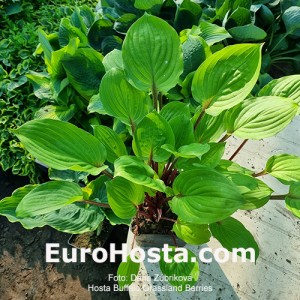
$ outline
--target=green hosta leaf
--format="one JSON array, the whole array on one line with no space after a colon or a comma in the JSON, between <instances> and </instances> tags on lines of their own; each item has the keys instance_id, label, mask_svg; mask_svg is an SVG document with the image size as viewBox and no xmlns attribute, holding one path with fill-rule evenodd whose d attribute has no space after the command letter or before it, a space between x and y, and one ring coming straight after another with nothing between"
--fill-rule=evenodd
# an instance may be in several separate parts
<instances>
[{"instance_id":1,"label":"green hosta leaf","mask_svg":"<svg viewBox=\"0 0 300 300\"><path fill-rule=\"evenodd\" d=\"M164 0L135 0L134 3L134 7L137 7L135 8L143 10L147 11L150 10L154 7L158 6L159 8L163 4Z\"/></svg>"},{"instance_id":2,"label":"green hosta leaf","mask_svg":"<svg viewBox=\"0 0 300 300\"><path fill-rule=\"evenodd\" d=\"M118 134L108 127L100 125L92 127L94 128L94 133L95 137L99 139L101 143L105 146L107 154L107 159L108 161L113 163L118 157L125 155L127 155L127 151L125 145L121 139Z\"/></svg>"},{"instance_id":3,"label":"green hosta leaf","mask_svg":"<svg viewBox=\"0 0 300 300\"><path fill-rule=\"evenodd\" d=\"M230 38L231 36L226 30L224 27L221 27L217 25L201 20L199 26L199 27L201 31L200 35L206 42L209 46L211 46L216 43L220 42L225 39Z\"/></svg>"},{"instance_id":4,"label":"green hosta leaf","mask_svg":"<svg viewBox=\"0 0 300 300\"><path fill-rule=\"evenodd\" d=\"M282 154L280 155L276 155L269 158L266 165L266 172L284 183L295 182L300 181L300 157L292 155L286 154Z\"/></svg>"},{"instance_id":5,"label":"green hosta leaf","mask_svg":"<svg viewBox=\"0 0 300 300\"><path fill-rule=\"evenodd\" d=\"M245 99L251 91L255 84L259 75L261 60L261 45L253 44L240 44L238 45L229 46L213 54L199 67L195 73L192 84L192 93L195 100L201 104L208 114L213 115L217 115L226 110L236 105Z\"/></svg>"},{"instance_id":6,"label":"green hosta leaf","mask_svg":"<svg viewBox=\"0 0 300 300\"><path fill-rule=\"evenodd\" d=\"M93 96L92 96L89 102L89 104L87 108L88 112L91 113L97 112L98 114L105 115L107 114L100 99L100 95L98 94Z\"/></svg>"},{"instance_id":7,"label":"green hosta leaf","mask_svg":"<svg viewBox=\"0 0 300 300\"><path fill-rule=\"evenodd\" d=\"M118 159L114 162L115 170L114 177L120 176L134 183L141 185L160 191L164 192L166 188L163 181L159 180L157 175L152 168L143 162L143 161L136 157L130 156L123 156Z\"/></svg>"},{"instance_id":8,"label":"green hosta leaf","mask_svg":"<svg viewBox=\"0 0 300 300\"><path fill-rule=\"evenodd\" d=\"M299 38L300 34L300 7L298 6L291 6L287 10L286 9L282 15L282 19L286 28L287 33L298 36Z\"/></svg>"},{"instance_id":9,"label":"green hosta leaf","mask_svg":"<svg viewBox=\"0 0 300 300\"><path fill-rule=\"evenodd\" d=\"M87 232L91 232L97 230L100 224L104 219L104 214L100 208L96 206L85 207L85 205L80 203L75 203L65 206L58 210L44 216L44 220L46 224L59 231L74 234L81 234Z\"/></svg>"},{"instance_id":10,"label":"green hosta leaf","mask_svg":"<svg viewBox=\"0 0 300 300\"><path fill-rule=\"evenodd\" d=\"M189 35L187 40L183 43L182 48L183 54L184 70L182 74L182 78L184 78L190 73L196 70L199 66L205 59L211 55L211 51L204 39L198 36Z\"/></svg>"},{"instance_id":11,"label":"green hosta leaf","mask_svg":"<svg viewBox=\"0 0 300 300\"><path fill-rule=\"evenodd\" d=\"M106 72L114 68L117 69L123 70L123 66L122 51L118 50L119 49L114 49L114 50L110 52L104 57L102 62L105 68Z\"/></svg>"},{"instance_id":12,"label":"green hosta leaf","mask_svg":"<svg viewBox=\"0 0 300 300\"><path fill-rule=\"evenodd\" d=\"M177 149L184 145L190 144L195 142L194 131L193 124L189 117L185 115L178 115L170 120L169 123L172 129L175 139L175 148ZM183 127L186 130L182 130Z\"/></svg>"},{"instance_id":13,"label":"green hosta leaf","mask_svg":"<svg viewBox=\"0 0 300 300\"><path fill-rule=\"evenodd\" d=\"M122 54L127 77L132 84L137 88L144 91L151 89L154 91L166 92L176 85L183 70L183 61L179 37L176 32L171 26L161 19L150 15L146 14L135 22L128 31L124 41Z\"/></svg>"},{"instance_id":14,"label":"green hosta leaf","mask_svg":"<svg viewBox=\"0 0 300 300\"><path fill-rule=\"evenodd\" d=\"M190 113L189 104L184 103L175 101L174 102L170 102L163 107L159 114L167 121L169 121L179 116L185 116L189 118L190 118Z\"/></svg>"},{"instance_id":15,"label":"green hosta leaf","mask_svg":"<svg viewBox=\"0 0 300 300\"><path fill-rule=\"evenodd\" d=\"M281 78L273 80L266 85L264 87L259 93L258 96L278 96L293 99L296 104L300 105L300 75L291 75L289 76L281 77Z\"/></svg>"},{"instance_id":16,"label":"green hosta leaf","mask_svg":"<svg viewBox=\"0 0 300 300\"><path fill-rule=\"evenodd\" d=\"M210 148L208 152L204 154L201 158L201 165L207 166L212 168L216 167L219 163L224 153L226 143L210 143L208 144Z\"/></svg>"},{"instance_id":17,"label":"green hosta leaf","mask_svg":"<svg viewBox=\"0 0 300 300\"><path fill-rule=\"evenodd\" d=\"M242 195L245 201L245 204L239 209L247 210L251 210L256 209L263 206L269 201L270 197L273 192L274 191L270 188L263 182L261 180L255 179L257 181L257 185L258 186L253 189L246 192L242 193Z\"/></svg>"},{"instance_id":18,"label":"green hosta leaf","mask_svg":"<svg viewBox=\"0 0 300 300\"><path fill-rule=\"evenodd\" d=\"M300 218L300 182L296 182L291 184L288 196L286 196L285 201L287 207L293 214L299 218Z\"/></svg>"},{"instance_id":19,"label":"green hosta leaf","mask_svg":"<svg viewBox=\"0 0 300 300\"><path fill-rule=\"evenodd\" d=\"M85 172L78 172L70 170L57 170L50 168L49 167L48 172L49 179L54 180L63 180L71 182L77 182L75 183L81 182L79 181L87 182L87 177L89 174Z\"/></svg>"},{"instance_id":20,"label":"green hosta leaf","mask_svg":"<svg viewBox=\"0 0 300 300\"><path fill-rule=\"evenodd\" d=\"M33 156L46 165L55 169L60 170L70 169L76 171L83 171L95 175L99 174L104 168L102 165L106 157L106 152L104 147L98 139L89 134L85 131L71 124L57 120L45 119L40 120L35 120L27 122L16 130L14 132L24 145L25 147Z\"/></svg>"},{"instance_id":21,"label":"green hosta leaf","mask_svg":"<svg viewBox=\"0 0 300 300\"><path fill-rule=\"evenodd\" d=\"M147 115L143 119L136 128L134 135L132 147L135 154L137 156L143 157L145 160L150 158L157 162L165 161L170 157L170 153L160 147L165 144L175 145L175 140L174 135L170 126L167 121L156 112L152 112Z\"/></svg>"},{"instance_id":22,"label":"green hosta leaf","mask_svg":"<svg viewBox=\"0 0 300 300\"><path fill-rule=\"evenodd\" d=\"M292 99L274 96L265 96L247 100L229 114L227 118L227 128L228 132L238 137L246 139L254 139L256 140L261 139L275 135L286 127L293 119L297 112L298 106L294 103Z\"/></svg>"},{"instance_id":23,"label":"green hosta leaf","mask_svg":"<svg viewBox=\"0 0 300 300\"><path fill-rule=\"evenodd\" d=\"M229 179L236 185L238 189L241 194L251 191L253 189L257 188L258 184L256 180L256 179L251 176L245 174L241 174L232 172L228 172L228 173L223 174Z\"/></svg>"},{"instance_id":24,"label":"green hosta leaf","mask_svg":"<svg viewBox=\"0 0 300 300\"><path fill-rule=\"evenodd\" d=\"M35 119L52 119L64 121L69 121L74 115L76 111L76 107L75 104L72 104L68 107L56 106L52 105L48 105L38 110L35 114Z\"/></svg>"},{"instance_id":25,"label":"green hosta leaf","mask_svg":"<svg viewBox=\"0 0 300 300\"><path fill-rule=\"evenodd\" d=\"M126 79L123 71L115 69L113 69L106 73L101 82L100 87L100 97L103 107L108 114L115 117L119 119L123 122L128 125L136 124L146 115L148 111L146 103L146 94L138 90L131 85L129 83Z\"/></svg>"},{"instance_id":26,"label":"green hosta leaf","mask_svg":"<svg viewBox=\"0 0 300 300\"><path fill-rule=\"evenodd\" d=\"M176 220L178 221L173 225L173 230L177 236L179 238L186 242L186 243L194 245L199 245L205 243L207 243L210 239L211 235L207 224L203 225L194 224L186 222L180 220Z\"/></svg>"},{"instance_id":27,"label":"green hosta leaf","mask_svg":"<svg viewBox=\"0 0 300 300\"><path fill-rule=\"evenodd\" d=\"M195 132L195 140L198 142L204 143L209 142L216 142L225 131L225 123L224 121L226 112L224 112L215 117L207 114L206 113L200 122L200 124L196 127Z\"/></svg>"},{"instance_id":28,"label":"green hosta leaf","mask_svg":"<svg viewBox=\"0 0 300 300\"><path fill-rule=\"evenodd\" d=\"M117 177L112 180L107 182L106 182L108 202L114 213L119 217L125 219L131 218L136 215L137 210L137 206L143 202L144 198L144 191L142 186L134 183L125 179L121 177Z\"/></svg>"},{"instance_id":29,"label":"green hosta leaf","mask_svg":"<svg viewBox=\"0 0 300 300\"><path fill-rule=\"evenodd\" d=\"M102 62L103 57L100 53L95 50L91 48L80 48L72 55L66 55L62 60L63 66L67 74L70 83L81 96L88 100L94 95L98 93L99 89L100 82L105 72Z\"/></svg>"},{"instance_id":30,"label":"green hosta leaf","mask_svg":"<svg viewBox=\"0 0 300 300\"><path fill-rule=\"evenodd\" d=\"M121 262L118 268L117 273L118 278L122 279L125 278L125 280L119 280L118 283L120 288L122 288L127 285L131 285L130 284L135 281L131 279L136 277L134 276L137 275L140 267L140 263L133 262L130 257L129 255L126 262Z\"/></svg>"},{"instance_id":31,"label":"green hosta leaf","mask_svg":"<svg viewBox=\"0 0 300 300\"><path fill-rule=\"evenodd\" d=\"M216 7L216 12L218 16L222 19L224 18L227 12L231 10L233 11L237 9L239 7L243 7L249 9L250 9L252 0L236 0L234 1L230 0L220 1L222 0L217 0L215 5Z\"/></svg>"},{"instance_id":32,"label":"green hosta leaf","mask_svg":"<svg viewBox=\"0 0 300 300\"><path fill-rule=\"evenodd\" d=\"M259 255L259 248L251 233L244 227L244 225L237 220L231 217L230 217L222 221L209 225L210 230L213 236L221 243L223 247L230 251L234 248L244 248L242 249L253 248L255 251L255 262ZM251 257L249 252L246 253L246 258L250 259ZM241 251L236 253L241 256Z\"/></svg>"},{"instance_id":33,"label":"green hosta leaf","mask_svg":"<svg viewBox=\"0 0 300 300\"><path fill-rule=\"evenodd\" d=\"M94 200L98 200L102 203L108 203L106 188L105 182L106 183L109 179L107 176L103 175L101 176L100 176L96 179L92 181L86 186L86 190L88 191L89 195L89 199Z\"/></svg>"},{"instance_id":34,"label":"green hosta leaf","mask_svg":"<svg viewBox=\"0 0 300 300\"><path fill-rule=\"evenodd\" d=\"M40 99L51 99L53 98L53 94L52 94L50 81L49 74L45 73L40 73L32 71L28 71L30 72L26 74L26 76L31 84L33 85L34 91L35 96Z\"/></svg>"},{"instance_id":35,"label":"green hosta leaf","mask_svg":"<svg viewBox=\"0 0 300 300\"><path fill-rule=\"evenodd\" d=\"M22 199L31 191L37 187L37 185L27 185L23 187L18 189L13 192L12 196L8 197L5 198L0 201L0 215L7 217L8 220L13 223L16 222L20 222L25 229L32 229L36 227L42 227L46 224L42 217L41 216L37 216L32 218L20 218L16 216L16 209Z\"/></svg>"},{"instance_id":36,"label":"green hosta leaf","mask_svg":"<svg viewBox=\"0 0 300 300\"><path fill-rule=\"evenodd\" d=\"M105 209L104 212L107 219L109 220L110 224L114 226L115 225L124 224L130 226L132 219L124 219L120 218L110 209Z\"/></svg>"},{"instance_id":37,"label":"green hosta leaf","mask_svg":"<svg viewBox=\"0 0 300 300\"><path fill-rule=\"evenodd\" d=\"M221 160L219 164L215 169L224 174L233 172L238 173L250 175L254 174L254 171L247 169L234 162L227 160Z\"/></svg>"},{"instance_id":38,"label":"green hosta leaf","mask_svg":"<svg viewBox=\"0 0 300 300\"><path fill-rule=\"evenodd\" d=\"M193 158L197 157L199 158L204 154L208 152L210 148L208 144L203 144L193 143L191 144L182 146L176 151L174 147L170 145L167 144L162 146L162 148L178 157L189 158Z\"/></svg>"},{"instance_id":39,"label":"green hosta leaf","mask_svg":"<svg viewBox=\"0 0 300 300\"><path fill-rule=\"evenodd\" d=\"M168 257L172 262L165 262L162 252L161 257L159 265L162 273L170 278L168 282L174 286L181 287L183 291L189 286L193 286L198 280L200 271L197 259L194 253L187 249L185 249L186 251L188 262L176 262L176 260L182 260L183 256L181 252L177 252L176 247L169 247L169 249L172 248L172 251L168 252ZM180 280L176 280L176 278L180 278ZM174 278L174 280L171 279Z\"/></svg>"},{"instance_id":40,"label":"green hosta leaf","mask_svg":"<svg viewBox=\"0 0 300 300\"><path fill-rule=\"evenodd\" d=\"M243 205L244 201L241 195L237 190L236 186L227 178L214 170L204 167L197 169L183 172L176 178L173 185L173 189L176 196L169 202L172 210L176 214L184 221L199 224L207 224L222 220L228 217Z\"/></svg>"},{"instance_id":41,"label":"green hosta leaf","mask_svg":"<svg viewBox=\"0 0 300 300\"><path fill-rule=\"evenodd\" d=\"M252 24L246 24L248 25L239 26L232 28L228 30L231 36L235 39L242 42L258 41L262 41L266 38L267 34L264 30Z\"/></svg>"},{"instance_id":42,"label":"green hosta leaf","mask_svg":"<svg viewBox=\"0 0 300 300\"><path fill-rule=\"evenodd\" d=\"M83 194L81 189L78 184L64 181L52 181L40 185L28 193L20 202L16 210L17 217L31 217L51 212L61 208L76 201L82 200Z\"/></svg>"}]
</instances>

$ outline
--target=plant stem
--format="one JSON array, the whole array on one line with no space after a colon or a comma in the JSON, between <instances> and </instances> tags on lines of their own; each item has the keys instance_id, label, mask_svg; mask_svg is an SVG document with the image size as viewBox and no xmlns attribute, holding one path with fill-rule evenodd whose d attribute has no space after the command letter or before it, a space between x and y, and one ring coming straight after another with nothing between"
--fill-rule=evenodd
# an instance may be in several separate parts
<instances>
[{"instance_id":1,"label":"plant stem","mask_svg":"<svg viewBox=\"0 0 300 300\"><path fill-rule=\"evenodd\" d=\"M268 173L264 170L258 173L256 173L251 176L256 177L262 176L267 174Z\"/></svg>"},{"instance_id":2,"label":"plant stem","mask_svg":"<svg viewBox=\"0 0 300 300\"><path fill-rule=\"evenodd\" d=\"M285 198L287 195L288 194L284 195L274 195L270 196L270 200L285 200Z\"/></svg>"},{"instance_id":3,"label":"plant stem","mask_svg":"<svg viewBox=\"0 0 300 300\"><path fill-rule=\"evenodd\" d=\"M114 178L113 174L112 174L109 172L105 170L103 170L102 173L107 176L113 179Z\"/></svg>"},{"instance_id":4,"label":"plant stem","mask_svg":"<svg viewBox=\"0 0 300 300\"><path fill-rule=\"evenodd\" d=\"M232 135L230 134L225 134L218 142L219 143L224 142Z\"/></svg>"},{"instance_id":5,"label":"plant stem","mask_svg":"<svg viewBox=\"0 0 300 300\"><path fill-rule=\"evenodd\" d=\"M294 50L285 51L281 52L278 54L273 55L273 58L282 57L282 55L293 53L300 52L300 49L292 49Z\"/></svg>"},{"instance_id":6,"label":"plant stem","mask_svg":"<svg viewBox=\"0 0 300 300\"><path fill-rule=\"evenodd\" d=\"M205 114L205 110L204 108L201 112L194 125L194 130L196 130L199 125L201 120Z\"/></svg>"},{"instance_id":7,"label":"plant stem","mask_svg":"<svg viewBox=\"0 0 300 300\"><path fill-rule=\"evenodd\" d=\"M176 223L176 220L170 218L164 217L162 217L159 219L169 221L175 223Z\"/></svg>"},{"instance_id":8,"label":"plant stem","mask_svg":"<svg viewBox=\"0 0 300 300\"><path fill-rule=\"evenodd\" d=\"M163 97L162 93L159 93L159 110L161 110L163 106Z\"/></svg>"},{"instance_id":9,"label":"plant stem","mask_svg":"<svg viewBox=\"0 0 300 300\"><path fill-rule=\"evenodd\" d=\"M100 203L94 201L86 200L80 200L77 202L82 202L88 204L97 206L106 208L110 208L110 206L108 204Z\"/></svg>"},{"instance_id":10,"label":"plant stem","mask_svg":"<svg viewBox=\"0 0 300 300\"><path fill-rule=\"evenodd\" d=\"M155 110L158 112L159 112L158 97L158 92L155 85L154 86L153 84L152 89L153 105Z\"/></svg>"},{"instance_id":11,"label":"plant stem","mask_svg":"<svg viewBox=\"0 0 300 300\"><path fill-rule=\"evenodd\" d=\"M230 161L234 159L236 155L237 155L247 142L248 140L249 139L245 139L238 148L232 155L229 159Z\"/></svg>"}]
</instances>

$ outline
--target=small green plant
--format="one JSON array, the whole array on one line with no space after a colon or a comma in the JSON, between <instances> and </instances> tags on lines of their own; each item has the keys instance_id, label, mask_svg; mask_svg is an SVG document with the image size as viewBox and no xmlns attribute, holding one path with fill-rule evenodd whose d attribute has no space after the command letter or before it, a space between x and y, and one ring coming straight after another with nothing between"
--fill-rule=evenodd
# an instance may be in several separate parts
<instances>
[{"instance_id":1,"label":"small green plant","mask_svg":"<svg viewBox=\"0 0 300 300\"><path fill-rule=\"evenodd\" d=\"M194 72L182 75L189 60L184 54L180 38L175 30L165 21L157 17L146 14L134 23L128 31L121 50L115 50L103 57L83 48L80 56L72 59L80 60L82 56L93 57L93 62L101 69L105 68L105 74L101 79L99 93L90 99L89 109L98 113L103 123L93 127L93 135L67 122L50 119L40 119L29 121L14 131L24 147L38 160L53 169L76 174L78 182L81 173L89 175L89 182L84 188L75 182L60 179L37 185L28 185L15 191L12 196L0 201L0 214L5 216L12 222L19 222L27 229L48 225L63 232L80 233L96 230L105 217L113 224L132 224L135 235L145 232L145 224L151 225L152 231L170 234L188 243L197 245L205 243L213 236L229 251L236 247L254 248L256 260L259 254L258 246L250 232L237 220L230 216L236 211L258 209L272 199L285 199L287 209L300 218L300 157L288 154L274 155L268 159L264 171L256 173L232 161L248 139L262 139L275 135L287 126L299 112L300 75L294 75L272 81L254 96L250 93L258 80L261 64L261 44L242 44L229 46L213 54L209 50ZM172 262L159 262L164 275L191 275L192 281L169 282L183 288L196 282L199 275L198 263L193 260L177 263L172 255ZM271 175L290 187L288 195L273 195L274 191L257 177L266 174ZM227 139L231 136L246 139L229 160L222 159ZM121 286L131 283L130 273L139 271L131 260L120 265L119 274L129 276L127 281L120 282ZM174 92L174 88L184 92L180 94ZM189 258L195 258L194 254L189 251ZM79 88L85 91L82 83Z\"/></svg>"}]
</instances>

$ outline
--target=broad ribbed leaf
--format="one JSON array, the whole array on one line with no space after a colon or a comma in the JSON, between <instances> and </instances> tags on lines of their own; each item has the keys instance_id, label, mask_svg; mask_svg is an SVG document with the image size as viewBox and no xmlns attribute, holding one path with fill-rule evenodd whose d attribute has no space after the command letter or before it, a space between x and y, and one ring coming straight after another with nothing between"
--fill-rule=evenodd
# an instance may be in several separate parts
<instances>
[{"instance_id":1,"label":"broad ribbed leaf","mask_svg":"<svg viewBox=\"0 0 300 300\"><path fill-rule=\"evenodd\" d=\"M63 207L76 201L82 200L83 194L82 190L78 184L64 181L52 181L45 183L38 186L27 194L24 197L20 202L16 210L17 217L31 217L40 215L54 211Z\"/></svg>"},{"instance_id":2,"label":"broad ribbed leaf","mask_svg":"<svg viewBox=\"0 0 300 300\"><path fill-rule=\"evenodd\" d=\"M125 179L121 177L117 177L112 180L107 182L106 182L108 202L111 208L116 215L121 218L126 219L131 218L136 215L137 210L137 206L143 202L144 198L144 191L142 186L134 183Z\"/></svg>"},{"instance_id":3,"label":"broad ribbed leaf","mask_svg":"<svg viewBox=\"0 0 300 300\"><path fill-rule=\"evenodd\" d=\"M225 248L231 252L234 248L244 248L242 249L253 248L255 251L255 262L259 255L259 248L255 240L250 232L246 229L242 223L235 219L230 217L222 221L209 225L210 230L212 234L221 244ZM248 251L245 256L249 259L251 258ZM236 253L241 256L241 252Z\"/></svg>"},{"instance_id":4,"label":"broad ribbed leaf","mask_svg":"<svg viewBox=\"0 0 300 300\"><path fill-rule=\"evenodd\" d=\"M212 168L216 167L219 163L225 151L225 147L226 143L210 143L208 144L210 148L208 152L204 154L201 158L201 165L207 166Z\"/></svg>"},{"instance_id":5,"label":"broad ribbed leaf","mask_svg":"<svg viewBox=\"0 0 300 300\"><path fill-rule=\"evenodd\" d=\"M58 210L45 215L44 220L46 224L59 231L74 234L81 234L87 232L91 232L97 230L100 224L104 219L104 214L100 208L92 205L88 207L84 204L78 203L75 203L65 206Z\"/></svg>"},{"instance_id":6,"label":"broad ribbed leaf","mask_svg":"<svg viewBox=\"0 0 300 300\"><path fill-rule=\"evenodd\" d=\"M205 167L197 169L183 172L174 180L173 189L176 196L169 202L172 210L176 214L184 221L199 224L208 224L222 220L228 217L243 205L244 201L236 186L227 178L214 170Z\"/></svg>"},{"instance_id":7,"label":"broad ribbed leaf","mask_svg":"<svg viewBox=\"0 0 300 300\"><path fill-rule=\"evenodd\" d=\"M300 75L291 75L289 76L281 77L281 78L273 80L266 85L264 87L259 93L258 96L278 96L293 99L296 104L300 105Z\"/></svg>"},{"instance_id":8,"label":"broad ribbed leaf","mask_svg":"<svg viewBox=\"0 0 300 300\"><path fill-rule=\"evenodd\" d=\"M184 241L189 244L196 245L198 245L206 243L210 240L211 235L209 230L208 229L208 225L206 224L201 225L195 224L190 223L179 220L177 220L177 221L173 226L173 230L178 238L182 239Z\"/></svg>"},{"instance_id":9,"label":"broad ribbed leaf","mask_svg":"<svg viewBox=\"0 0 300 300\"><path fill-rule=\"evenodd\" d=\"M129 156L123 156L118 159L114 162L115 171L114 175L115 177L119 176L124 178L134 183L141 185L160 191L164 192L166 188L163 181L159 180L157 175L152 168L137 157Z\"/></svg>"},{"instance_id":10,"label":"broad ribbed leaf","mask_svg":"<svg viewBox=\"0 0 300 300\"><path fill-rule=\"evenodd\" d=\"M230 38L231 36L226 30L225 28L205 21L200 21L199 27L201 31L200 35L206 42L209 46L222 41L223 40L227 38Z\"/></svg>"},{"instance_id":11,"label":"broad ribbed leaf","mask_svg":"<svg viewBox=\"0 0 300 300\"><path fill-rule=\"evenodd\" d=\"M76 171L84 171L94 175L98 174L107 167L102 166L106 156L106 150L99 140L90 134L83 130L78 128L72 124L56 120L46 119L36 120L27 122L16 130L14 132L28 151L41 162L48 166L58 170L70 169Z\"/></svg>"},{"instance_id":12,"label":"broad ribbed leaf","mask_svg":"<svg viewBox=\"0 0 300 300\"><path fill-rule=\"evenodd\" d=\"M159 114L167 121L169 121L175 118L176 117L184 115L185 116L189 118L190 118L190 113L189 104L184 103L175 101L171 102L167 103L169 104L164 105L162 109Z\"/></svg>"},{"instance_id":13,"label":"broad ribbed leaf","mask_svg":"<svg viewBox=\"0 0 300 300\"><path fill-rule=\"evenodd\" d=\"M126 124L130 125L138 123L148 112L146 102L146 94L138 90L131 85L126 79L123 70L113 69L106 73L101 82L100 87L100 97L103 107L108 114L115 117L119 119Z\"/></svg>"},{"instance_id":14,"label":"broad ribbed leaf","mask_svg":"<svg viewBox=\"0 0 300 300\"><path fill-rule=\"evenodd\" d=\"M285 202L287 207L296 217L300 218L300 182L296 182L291 184L288 196L285 198Z\"/></svg>"},{"instance_id":15,"label":"broad ribbed leaf","mask_svg":"<svg viewBox=\"0 0 300 300\"><path fill-rule=\"evenodd\" d=\"M293 119L297 112L298 106L294 103L292 99L274 96L264 96L245 101L228 115L227 120L227 128L228 132L238 137L246 139L254 139L256 140L274 136L286 127Z\"/></svg>"},{"instance_id":16,"label":"broad ribbed leaf","mask_svg":"<svg viewBox=\"0 0 300 300\"><path fill-rule=\"evenodd\" d=\"M282 154L280 155L276 155L269 158L266 165L266 172L273 176L274 177L285 183L290 182L295 182L300 181L300 157L292 155L286 154Z\"/></svg>"},{"instance_id":17,"label":"broad ribbed leaf","mask_svg":"<svg viewBox=\"0 0 300 300\"><path fill-rule=\"evenodd\" d=\"M300 34L300 7L298 6L291 6L287 10L286 9L282 15L282 19L286 28L287 33L298 36L299 38Z\"/></svg>"},{"instance_id":18,"label":"broad ribbed leaf","mask_svg":"<svg viewBox=\"0 0 300 300\"><path fill-rule=\"evenodd\" d=\"M164 0L135 0L134 2L134 6L139 9L144 10L148 10L155 6L159 6L159 7L163 4Z\"/></svg>"},{"instance_id":19,"label":"broad ribbed leaf","mask_svg":"<svg viewBox=\"0 0 300 300\"><path fill-rule=\"evenodd\" d=\"M176 151L174 147L170 145L167 144L162 146L162 148L169 152L173 154L177 157L189 158L193 158L197 157L199 158L204 154L208 152L210 148L208 144L203 144L193 143L191 144L182 146Z\"/></svg>"},{"instance_id":20,"label":"broad ribbed leaf","mask_svg":"<svg viewBox=\"0 0 300 300\"><path fill-rule=\"evenodd\" d=\"M30 218L21 218L17 217L16 213L16 209L22 199L31 191L38 186L36 185L27 185L18 189L13 192L12 196L8 197L5 198L0 201L0 215L5 216L9 221L13 223L16 222L20 222L25 229L32 229L38 227L42 227L46 225L45 221L43 220L43 216L37 216Z\"/></svg>"},{"instance_id":21,"label":"broad ribbed leaf","mask_svg":"<svg viewBox=\"0 0 300 300\"><path fill-rule=\"evenodd\" d=\"M94 129L94 134L97 139L105 146L107 154L107 159L108 161L113 163L118 157L125 155L127 155L127 151L125 145L121 139L118 134L108 127L100 125L98 125L93 127Z\"/></svg>"},{"instance_id":22,"label":"broad ribbed leaf","mask_svg":"<svg viewBox=\"0 0 300 300\"><path fill-rule=\"evenodd\" d=\"M34 118L37 119L52 119L64 121L69 121L74 115L76 111L76 108L75 104L71 104L69 107L57 106L52 105L48 105L38 110L35 114Z\"/></svg>"},{"instance_id":23,"label":"broad ribbed leaf","mask_svg":"<svg viewBox=\"0 0 300 300\"><path fill-rule=\"evenodd\" d=\"M124 287L125 285L129 285L133 282L134 282L133 278L135 278L138 273L140 267L140 263L133 262L130 257L129 255L126 262L121 262L118 268L117 273L118 279L119 277L118 283L120 288ZM125 280L120 280L123 279Z\"/></svg>"},{"instance_id":24,"label":"broad ribbed leaf","mask_svg":"<svg viewBox=\"0 0 300 300\"><path fill-rule=\"evenodd\" d=\"M157 162L165 161L170 157L170 153L161 148L162 145L167 144L174 146L175 140L173 132L170 126L167 121L156 112L151 112L143 118L144 119L140 122L135 131L132 146L133 150L136 156L139 156L145 159L149 159L150 158Z\"/></svg>"},{"instance_id":25,"label":"broad ribbed leaf","mask_svg":"<svg viewBox=\"0 0 300 300\"><path fill-rule=\"evenodd\" d=\"M261 45L257 44L240 44L238 45L229 46L213 54L199 67L195 73L192 84L192 93L195 100L201 104L208 114L213 115L217 115L226 110L236 105L245 99L251 91L255 84L259 75L261 60Z\"/></svg>"},{"instance_id":26,"label":"broad ribbed leaf","mask_svg":"<svg viewBox=\"0 0 300 300\"><path fill-rule=\"evenodd\" d=\"M172 251L168 252L168 257L172 262L165 262L163 254L161 251L161 258L159 263L161 271L164 275L168 276L168 282L174 286L180 287L184 292L188 286L193 286L197 281L199 277L200 272L198 263L197 258L194 253L187 249L186 248L188 261L186 262L176 262L174 257L178 256L178 260L182 259L182 254L176 251L176 247L168 247L172 249Z\"/></svg>"},{"instance_id":27,"label":"broad ribbed leaf","mask_svg":"<svg viewBox=\"0 0 300 300\"><path fill-rule=\"evenodd\" d=\"M99 89L100 82L105 72L102 62L103 57L100 53L95 50L91 48L79 48L73 55L69 55L65 56L62 60L63 66L67 74L69 81L76 91L83 97L88 100L94 95L98 93Z\"/></svg>"},{"instance_id":28,"label":"broad ribbed leaf","mask_svg":"<svg viewBox=\"0 0 300 300\"><path fill-rule=\"evenodd\" d=\"M116 49L114 49L114 50L110 52L104 57L102 62L105 68L106 72L114 68L118 69L123 70L123 64L122 53L120 50Z\"/></svg>"},{"instance_id":29,"label":"broad ribbed leaf","mask_svg":"<svg viewBox=\"0 0 300 300\"><path fill-rule=\"evenodd\" d=\"M227 160L221 160L219 164L215 169L224 174L229 173L235 172L238 173L251 175L255 173L253 172L255 171L247 169L241 166L237 163Z\"/></svg>"},{"instance_id":30,"label":"broad ribbed leaf","mask_svg":"<svg viewBox=\"0 0 300 300\"><path fill-rule=\"evenodd\" d=\"M248 25L239 26L229 29L228 31L233 38L238 41L244 42L248 42L261 41L266 38L267 34L264 30L252 24L246 24Z\"/></svg>"},{"instance_id":31,"label":"broad ribbed leaf","mask_svg":"<svg viewBox=\"0 0 300 300\"><path fill-rule=\"evenodd\" d=\"M137 88L144 91L151 89L154 91L166 92L176 85L183 70L183 63L181 47L179 38L176 32L171 26L161 19L150 15L146 14L135 22L128 31L124 41L122 51L124 64L127 76L130 82Z\"/></svg>"}]
</instances>

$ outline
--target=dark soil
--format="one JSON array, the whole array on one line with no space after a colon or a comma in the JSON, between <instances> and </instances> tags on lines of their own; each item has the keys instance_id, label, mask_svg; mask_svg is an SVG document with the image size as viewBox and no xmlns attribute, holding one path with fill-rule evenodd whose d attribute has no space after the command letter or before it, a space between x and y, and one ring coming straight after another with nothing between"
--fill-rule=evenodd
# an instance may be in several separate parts
<instances>
[{"instance_id":1,"label":"dark soil","mask_svg":"<svg viewBox=\"0 0 300 300\"><path fill-rule=\"evenodd\" d=\"M120 299L129 299L128 292L114 292L112 286L116 283L108 280L108 274L116 274L118 264L108 262L100 264L95 263L90 255L86 255L86 263L45 263L45 243L60 243L61 248L69 248L69 254L72 248L67 242L71 235L56 231L48 227L40 228L28 231L23 228L19 223L10 224L6 218L0 216L0 300L37 300L41 299L46 300L59 300ZM26 178L15 177L10 174L0 171L0 199L10 195L14 189L27 183ZM123 227L114 229L107 243L115 242L117 248L122 248L117 246L126 241L126 231ZM88 290L88 285L100 286L105 285L111 287L111 291L107 292L93 292Z\"/></svg>"}]
</instances>

